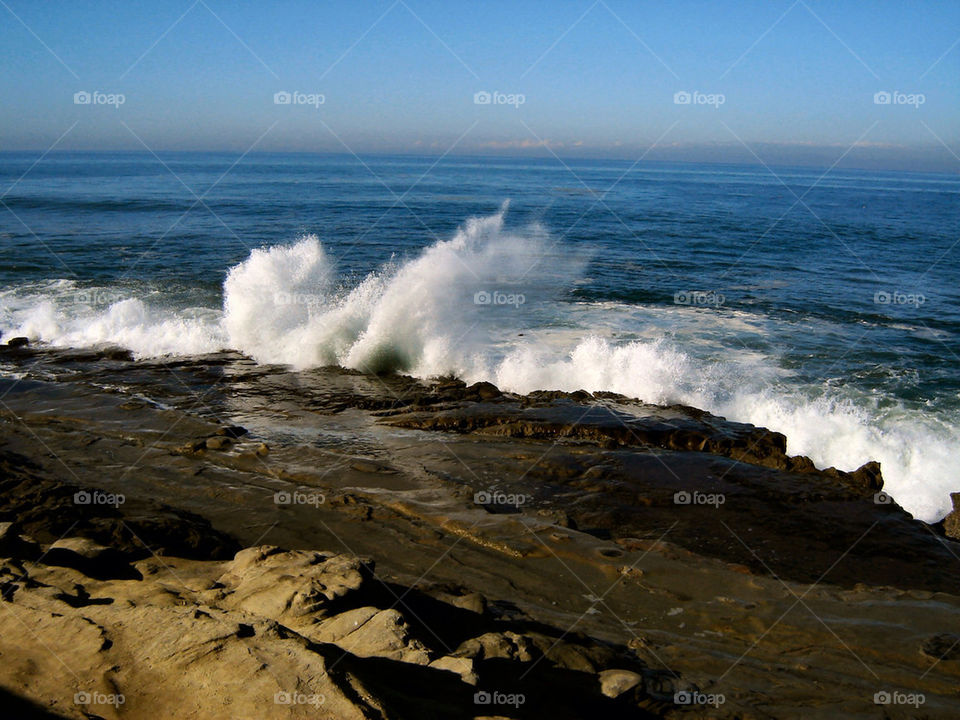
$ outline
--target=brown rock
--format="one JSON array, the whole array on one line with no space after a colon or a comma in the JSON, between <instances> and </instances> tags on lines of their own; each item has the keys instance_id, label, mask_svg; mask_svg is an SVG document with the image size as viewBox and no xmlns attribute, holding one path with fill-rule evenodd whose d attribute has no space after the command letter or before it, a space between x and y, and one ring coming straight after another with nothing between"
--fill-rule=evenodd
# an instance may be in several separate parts
<instances>
[{"instance_id":1,"label":"brown rock","mask_svg":"<svg viewBox=\"0 0 960 720\"><path fill-rule=\"evenodd\" d=\"M883 486L883 482L880 463L875 461L871 461L866 463L856 470L849 474L849 478L852 483L869 493L874 493L880 491Z\"/></svg>"},{"instance_id":2,"label":"brown rock","mask_svg":"<svg viewBox=\"0 0 960 720\"><path fill-rule=\"evenodd\" d=\"M563 509L559 509L551 508L549 509L541 509L537 511L537 516L542 518L559 527L571 529L576 529L576 524Z\"/></svg>"},{"instance_id":3,"label":"brown rock","mask_svg":"<svg viewBox=\"0 0 960 720\"><path fill-rule=\"evenodd\" d=\"M307 551L287 551L271 546L260 546L241 550L218 581L226 587L225 605L288 623L294 627L305 622L314 623L326 616L332 604L359 590L371 569L358 559Z\"/></svg>"},{"instance_id":4,"label":"brown rock","mask_svg":"<svg viewBox=\"0 0 960 720\"><path fill-rule=\"evenodd\" d=\"M0 522L0 553L7 557L23 559L34 559L40 554L40 548L32 539L20 534L20 529L17 523L11 522Z\"/></svg>"},{"instance_id":5,"label":"brown rock","mask_svg":"<svg viewBox=\"0 0 960 720\"><path fill-rule=\"evenodd\" d=\"M228 448L231 442L229 438L225 436L215 436L206 439L205 443L205 447L210 450L222 450Z\"/></svg>"},{"instance_id":6,"label":"brown rock","mask_svg":"<svg viewBox=\"0 0 960 720\"><path fill-rule=\"evenodd\" d=\"M466 388L466 393L476 395L482 400L489 400L498 398L502 396L501 392L494 384L487 382L478 382Z\"/></svg>"},{"instance_id":7,"label":"brown rock","mask_svg":"<svg viewBox=\"0 0 960 720\"><path fill-rule=\"evenodd\" d=\"M643 677L639 674L631 671L618 669L611 669L599 672L599 677L601 685L601 692L608 697L615 698L632 689L638 685L643 681Z\"/></svg>"},{"instance_id":8,"label":"brown rock","mask_svg":"<svg viewBox=\"0 0 960 720\"><path fill-rule=\"evenodd\" d=\"M960 660L960 636L948 633L942 633L930 637L923 644L921 648L921 652L926 655L939 661L949 661Z\"/></svg>"},{"instance_id":9,"label":"brown rock","mask_svg":"<svg viewBox=\"0 0 960 720\"><path fill-rule=\"evenodd\" d=\"M481 636L466 641L456 650L455 657L468 657L476 660L505 659L522 662L528 662L534 659L535 647L529 638L523 636L513 632L504 633L487 633Z\"/></svg>"},{"instance_id":10,"label":"brown rock","mask_svg":"<svg viewBox=\"0 0 960 720\"><path fill-rule=\"evenodd\" d=\"M952 493L951 496L953 503L953 510L944 518L944 532L949 537L960 540L960 493Z\"/></svg>"},{"instance_id":11,"label":"brown rock","mask_svg":"<svg viewBox=\"0 0 960 720\"><path fill-rule=\"evenodd\" d=\"M381 610L375 607L362 607L344 612L330 619L311 627L301 626L302 634L317 642L332 643L360 657L380 657L420 665L427 665L431 659L429 651L421 641L412 637L406 621L399 611L392 609Z\"/></svg>"},{"instance_id":12,"label":"brown rock","mask_svg":"<svg viewBox=\"0 0 960 720\"><path fill-rule=\"evenodd\" d=\"M52 544L42 557L42 562L48 565L72 568L92 578L101 580L114 579L141 579L141 573L131 566L128 557L113 548L106 547L86 538L72 537L58 540Z\"/></svg>"},{"instance_id":13,"label":"brown rock","mask_svg":"<svg viewBox=\"0 0 960 720\"><path fill-rule=\"evenodd\" d=\"M486 598L480 593L474 592L459 596L451 596L447 598L450 603L456 607L481 615L485 614L487 610L487 603Z\"/></svg>"},{"instance_id":14,"label":"brown rock","mask_svg":"<svg viewBox=\"0 0 960 720\"><path fill-rule=\"evenodd\" d=\"M464 657L444 656L430 663L430 667L435 669L447 671L455 673L466 683L470 685L476 685L478 681L478 676L474 668L474 663L472 659Z\"/></svg>"},{"instance_id":15,"label":"brown rock","mask_svg":"<svg viewBox=\"0 0 960 720\"><path fill-rule=\"evenodd\" d=\"M335 647L316 644L269 619L226 611L217 605L194 605L187 585L220 567L210 562L187 561L176 569L177 580L162 587L156 582L109 581L98 584L94 599L76 582L84 578L71 568L45 568L42 583L27 584L12 598L18 609L0 613L0 648L4 689L43 704L54 716L147 719L254 717L266 720L313 717L333 717L351 720L387 716L381 700L367 682L373 671L344 673L349 664ZM67 542L58 549L98 556L100 548ZM24 624L29 623L29 641L23 640ZM336 664L341 667L338 673L329 672Z\"/></svg>"},{"instance_id":16,"label":"brown rock","mask_svg":"<svg viewBox=\"0 0 960 720\"><path fill-rule=\"evenodd\" d=\"M233 425L222 428L217 431L217 435L235 439L242 437L248 433L246 429L238 425Z\"/></svg>"}]
</instances>

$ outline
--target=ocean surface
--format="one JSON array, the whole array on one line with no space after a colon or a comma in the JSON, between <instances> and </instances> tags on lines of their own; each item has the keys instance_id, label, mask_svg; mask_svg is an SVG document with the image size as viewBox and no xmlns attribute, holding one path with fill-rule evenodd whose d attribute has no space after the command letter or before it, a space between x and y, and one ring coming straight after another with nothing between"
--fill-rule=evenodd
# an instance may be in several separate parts
<instances>
[{"instance_id":1,"label":"ocean surface","mask_svg":"<svg viewBox=\"0 0 960 720\"><path fill-rule=\"evenodd\" d=\"M196 354L232 348L263 362L307 367L334 364L370 371L399 371L423 377L453 373L468 381L488 380L508 391L606 389L657 403L685 403L784 432L790 453L808 455L819 465L852 470L871 458L881 461L887 491L921 520L935 521L950 509L949 493L960 489L960 177L948 175L628 162L253 154L114 154L0 154L0 330L5 338L20 335L57 346L124 345L140 357Z\"/></svg>"}]
</instances>

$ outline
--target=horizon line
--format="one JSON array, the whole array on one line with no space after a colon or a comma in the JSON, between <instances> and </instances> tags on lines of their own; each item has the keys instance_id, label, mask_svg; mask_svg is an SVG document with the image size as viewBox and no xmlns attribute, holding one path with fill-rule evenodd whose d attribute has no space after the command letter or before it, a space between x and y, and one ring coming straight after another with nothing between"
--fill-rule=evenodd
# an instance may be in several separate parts
<instances>
[{"instance_id":1,"label":"horizon line","mask_svg":"<svg viewBox=\"0 0 960 720\"><path fill-rule=\"evenodd\" d=\"M138 149L56 149L26 148L22 149L0 149L0 155L27 154L40 154L45 156L74 154L78 155L113 154L144 155L149 157L153 152L169 154L243 155L248 156L283 155L302 155L336 157L398 157L435 159L440 155L440 161L451 159L476 159L557 162L555 161L634 163L638 168L642 165L693 165L824 170L854 170L866 172L886 172L960 176L960 166L956 170L944 169L905 169L901 167L868 167L838 164L830 166L823 164L797 162L792 164L767 163L757 159L736 161L673 159L635 159L628 157L573 155L558 153L545 155L490 154L481 152L449 154L411 151L391 151L367 150L354 153L332 150L255 150L244 153L238 150L214 149L160 149L153 151ZM826 149L833 146L815 146L805 145L801 147L813 149Z\"/></svg>"}]
</instances>

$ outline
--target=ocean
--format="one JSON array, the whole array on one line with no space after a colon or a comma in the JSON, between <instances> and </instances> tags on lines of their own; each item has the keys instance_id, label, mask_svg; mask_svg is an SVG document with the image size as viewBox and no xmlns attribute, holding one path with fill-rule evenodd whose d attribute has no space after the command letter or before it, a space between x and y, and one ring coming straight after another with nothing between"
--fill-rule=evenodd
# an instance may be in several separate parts
<instances>
[{"instance_id":1,"label":"ocean","mask_svg":"<svg viewBox=\"0 0 960 720\"><path fill-rule=\"evenodd\" d=\"M305 368L329 365L426 377L450 374L520 393L540 389L612 391L660 404L682 403L785 433L790 453L808 455L818 464L851 471L870 459L880 460L889 495L920 520L937 521L951 508L949 492L960 490L957 468L960 434L960 177L938 174L585 160L275 154L58 153L0 153L0 332L56 346L122 345L139 357L192 355L234 348L261 362Z\"/></svg>"}]
</instances>

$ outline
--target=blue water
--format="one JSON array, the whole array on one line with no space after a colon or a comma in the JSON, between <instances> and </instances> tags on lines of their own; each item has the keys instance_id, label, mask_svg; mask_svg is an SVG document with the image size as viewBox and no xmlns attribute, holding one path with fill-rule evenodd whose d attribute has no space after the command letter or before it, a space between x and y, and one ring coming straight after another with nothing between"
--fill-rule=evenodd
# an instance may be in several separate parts
<instances>
[{"instance_id":1,"label":"blue water","mask_svg":"<svg viewBox=\"0 0 960 720\"><path fill-rule=\"evenodd\" d=\"M474 158L372 157L253 154L241 159L227 154L50 154L35 164L37 154L0 154L0 330L59 345L125 344L142 356L236 348L264 362L285 362L301 367L333 361L363 369L391 369L422 375L450 372L520 391L553 387L615 390L656 402L684 402L784 431L793 451L847 470L878 457L891 492L909 511L932 520L949 510L949 491L960 491L956 468L960 422L960 178L951 175L739 166ZM480 290L524 297L523 304L478 305L471 299Z\"/></svg>"}]
</instances>

